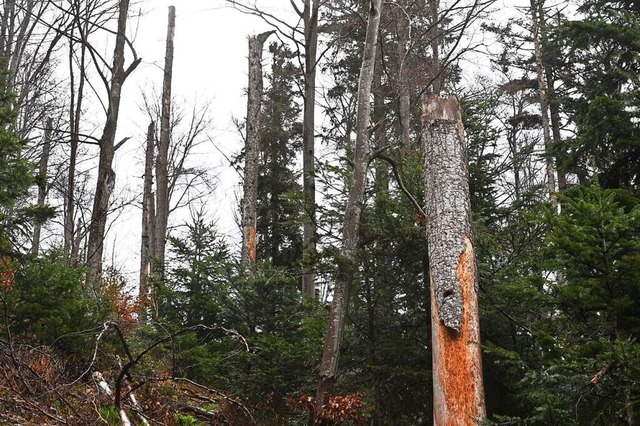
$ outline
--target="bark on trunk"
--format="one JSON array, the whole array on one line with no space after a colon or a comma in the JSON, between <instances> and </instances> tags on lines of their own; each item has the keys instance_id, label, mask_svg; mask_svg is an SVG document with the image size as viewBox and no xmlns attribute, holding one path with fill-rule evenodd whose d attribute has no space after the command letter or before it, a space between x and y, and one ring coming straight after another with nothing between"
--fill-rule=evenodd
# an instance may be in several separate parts
<instances>
[{"instance_id":1,"label":"bark on trunk","mask_svg":"<svg viewBox=\"0 0 640 426\"><path fill-rule=\"evenodd\" d=\"M552 153L552 145L549 116L549 109L543 52L539 24L538 5L536 0L530 0L531 11L532 27L536 65L536 69L539 92L539 100L541 112L546 165L547 185L550 201L555 210L557 209L558 203L556 192L556 187L555 168Z\"/></svg>"},{"instance_id":2,"label":"bark on trunk","mask_svg":"<svg viewBox=\"0 0 640 426\"><path fill-rule=\"evenodd\" d=\"M398 40L398 56L399 60L397 82L399 101L399 117L402 152L406 155L410 155L414 150L415 146L411 144L410 133L411 112L410 105L410 90L405 78L405 68L408 51L408 47L410 32L410 24L408 20L407 12L399 7L397 12L398 16L397 26Z\"/></svg>"},{"instance_id":3,"label":"bark on trunk","mask_svg":"<svg viewBox=\"0 0 640 426\"><path fill-rule=\"evenodd\" d=\"M554 144L560 143L562 139L561 132L560 110L558 101L556 97L554 72L552 67L545 63L545 73L548 92L547 93L551 126L551 133ZM546 24L543 13L543 3L540 2L538 12L540 37L543 50L544 46L548 45L548 40L546 36ZM562 158L556 155L556 170L558 191L561 191L567 188L567 179L565 173L559 169L558 164L560 164Z\"/></svg>"},{"instance_id":4,"label":"bark on trunk","mask_svg":"<svg viewBox=\"0 0 640 426\"><path fill-rule=\"evenodd\" d=\"M309 297L315 297L315 282L314 263L316 248L316 234L315 213L316 209L315 178L315 145L314 141L316 73L319 0L305 0L303 14L305 29L305 55L304 88L303 135L303 198L305 207L303 217L303 255L302 288L303 293Z\"/></svg>"},{"instance_id":5,"label":"bark on trunk","mask_svg":"<svg viewBox=\"0 0 640 426\"><path fill-rule=\"evenodd\" d=\"M439 0L429 0L430 13L432 21L430 30L432 33L431 45L432 51L433 71L432 84L433 94L439 95L441 92L443 84L443 78L440 66L439 48L440 46L440 33Z\"/></svg>"},{"instance_id":6,"label":"bark on trunk","mask_svg":"<svg viewBox=\"0 0 640 426\"><path fill-rule=\"evenodd\" d=\"M156 226L155 243L152 256L154 274L157 279L162 280L164 276L164 266L167 228L169 212L168 156L171 132L171 101L172 75L174 51L175 17L175 6L169 6L163 83L160 138L156 166L156 210L155 214Z\"/></svg>"},{"instance_id":7,"label":"bark on trunk","mask_svg":"<svg viewBox=\"0 0 640 426\"><path fill-rule=\"evenodd\" d=\"M243 233L243 242L241 256L242 265L247 273L253 274L255 270L256 260L257 195L259 156L259 136L261 101L263 89L262 57L264 41L275 31L271 31L249 37L248 42L249 49L248 66L248 91L245 144L245 165L243 189L242 223Z\"/></svg>"},{"instance_id":8,"label":"bark on trunk","mask_svg":"<svg viewBox=\"0 0 640 426\"><path fill-rule=\"evenodd\" d=\"M71 266L76 266L78 263L79 239L76 238L75 215L75 181L80 129L80 120L82 112L84 89L86 78L85 66L86 52L86 45L80 44L80 57L78 66L80 72L77 91L74 86L74 59L73 50L74 42L70 40L69 65L70 77L71 81L70 88L70 95L71 99L69 111L70 129L70 146L69 163L65 201L64 234L64 250L68 261Z\"/></svg>"},{"instance_id":9,"label":"bark on trunk","mask_svg":"<svg viewBox=\"0 0 640 426\"><path fill-rule=\"evenodd\" d=\"M120 0L118 8L118 25L111 72L112 76L109 86L107 116L102 135L99 141L100 152L99 159L97 182L89 230L89 238L87 246L87 259L88 265L87 280L90 285L94 285L100 280L102 271L102 260L105 232L109 202L115 183L115 173L112 169L112 165L115 151L114 145L117 127L122 88L127 75L140 63L138 58L125 71L124 64L125 37L127 18L129 6L129 0Z\"/></svg>"},{"instance_id":10,"label":"bark on trunk","mask_svg":"<svg viewBox=\"0 0 640 426\"><path fill-rule=\"evenodd\" d=\"M144 302L149 299L149 279L151 271L151 254L155 245L155 215L153 187L153 170L155 143L155 124L152 120L148 127L146 144L145 169L143 188L142 211L141 248L140 280L139 289L139 297L142 302L141 305L144 306Z\"/></svg>"},{"instance_id":11,"label":"bark on trunk","mask_svg":"<svg viewBox=\"0 0 640 426\"><path fill-rule=\"evenodd\" d=\"M423 107L423 134L425 165L425 190L431 286L434 413L434 425L469 425L486 417L482 376L477 289L477 275L472 232L468 177L468 167L460 107L455 97L443 99L436 95L429 95Z\"/></svg>"},{"instance_id":12,"label":"bark on trunk","mask_svg":"<svg viewBox=\"0 0 640 426\"><path fill-rule=\"evenodd\" d=\"M357 250L359 242L359 227L366 182L367 170L371 155L371 148L369 139L370 97L374 71L378 33L380 21L382 0L372 0L369 13L362 64L359 78L355 154L353 164L353 174L346 207L343 228L341 257L338 261L338 267L335 290L328 321L328 331L325 339L316 396L315 414L321 416L326 393L330 391L335 381L338 367L340 343L345 325L348 309L350 285L357 266Z\"/></svg>"},{"instance_id":13,"label":"bark on trunk","mask_svg":"<svg viewBox=\"0 0 640 426\"><path fill-rule=\"evenodd\" d=\"M43 142L43 146L42 153L39 164L39 173L40 181L38 187L38 194L37 205L44 208L47 191L47 183L46 178L48 170L51 142L52 120L50 116L46 121ZM32 252L34 255L38 255L40 243L42 224L38 222L34 226Z\"/></svg>"}]
</instances>

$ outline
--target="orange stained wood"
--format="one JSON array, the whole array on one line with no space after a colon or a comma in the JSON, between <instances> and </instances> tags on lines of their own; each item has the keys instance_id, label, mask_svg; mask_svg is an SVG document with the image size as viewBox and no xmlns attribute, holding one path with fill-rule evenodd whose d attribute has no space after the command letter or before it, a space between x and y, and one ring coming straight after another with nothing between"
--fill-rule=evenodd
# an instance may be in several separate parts
<instances>
[{"instance_id":1,"label":"orange stained wood","mask_svg":"<svg viewBox=\"0 0 640 426\"><path fill-rule=\"evenodd\" d=\"M16 261L12 258L8 256L2 256L0 259L0 285L6 289L13 287L15 274L16 270Z\"/></svg>"},{"instance_id":2,"label":"orange stained wood","mask_svg":"<svg viewBox=\"0 0 640 426\"><path fill-rule=\"evenodd\" d=\"M474 250L471 242L467 236L464 237L465 248L460 256L457 271L458 278L462 287L463 313L462 325L459 333L447 328L439 319L432 282L432 308L434 407L434 425L439 426L477 425L478 420L486 417L483 386L479 333L479 322L477 305L476 272Z\"/></svg>"},{"instance_id":3,"label":"orange stained wood","mask_svg":"<svg viewBox=\"0 0 640 426\"><path fill-rule=\"evenodd\" d=\"M248 241L247 246L247 251L249 259L254 262L256 261L256 227L252 225L249 229Z\"/></svg>"}]
</instances>

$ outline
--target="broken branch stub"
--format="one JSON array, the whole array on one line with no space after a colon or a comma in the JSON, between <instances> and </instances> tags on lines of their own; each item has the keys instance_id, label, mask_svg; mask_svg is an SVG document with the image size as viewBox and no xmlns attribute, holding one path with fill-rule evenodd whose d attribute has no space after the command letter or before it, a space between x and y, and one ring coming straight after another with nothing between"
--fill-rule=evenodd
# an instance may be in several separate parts
<instances>
[{"instance_id":1,"label":"broken branch stub","mask_svg":"<svg viewBox=\"0 0 640 426\"><path fill-rule=\"evenodd\" d=\"M465 238L471 239L471 218L469 202L468 169L460 107L456 97L444 99L436 95L430 95L423 105L423 134L425 161L425 192L430 272L440 319L446 327L456 332L460 332L464 308L460 280L457 273L458 264L465 249Z\"/></svg>"}]
</instances>

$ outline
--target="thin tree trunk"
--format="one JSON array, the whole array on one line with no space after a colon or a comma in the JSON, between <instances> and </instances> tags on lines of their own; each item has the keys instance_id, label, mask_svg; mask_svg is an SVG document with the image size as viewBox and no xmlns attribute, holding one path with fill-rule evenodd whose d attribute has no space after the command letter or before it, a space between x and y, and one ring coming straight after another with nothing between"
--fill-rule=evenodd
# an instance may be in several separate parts
<instances>
[{"instance_id":1,"label":"thin tree trunk","mask_svg":"<svg viewBox=\"0 0 640 426\"><path fill-rule=\"evenodd\" d=\"M139 297L141 302L141 306L145 306L145 302L149 300L149 279L151 271L151 254L155 245L155 216L153 186L153 170L155 143L155 124L152 120L148 127L145 155L145 168L143 188L142 211L141 246L141 255L139 293Z\"/></svg>"},{"instance_id":2,"label":"thin tree trunk","mask_svg":"<svg viewBox=\"0 0 640 426\"><path fill-rule=\"evenodd\" d=\"M127 76L140 62L139 57L125 71L124 62L126 25L129 6L129 0L120 0L118 8L118 26L114 50L111 80L109 86L107 116L102 135L99 141L100 150L97 181L89 231L89 239L87 245L87 259L88 263L87 280L91 285L98 283L102 273L102 260L109 201L115 185L115 173L112 168L115 149L114 145L117 127L122 87Z\"/></svg>"},{"instance_id":3,"label":"thin tree trunk","mask_svg":"<svg viewBox=\"0 0 640 426\"><path fill-rule=\"evenodd\" d=\"M561 133L560 108L555 89L555 80L553 67L545 63L545 73L548 92L547 93L551 126L551 132L553 141L556 145L561 142L562 138ZM546 21L544 17L543 2L539 2L539 24L540 38L543 51L544 47L548 45L548 40L546 34ZM561 156L555 157L556 163L556 170L558 191L561 191L567 188L567 179L565 173L559 170L558 164L560 164Z\"/></svg>"},{"instance_id":4,"label":"thin tree trunk","mask_svg":"<svg viewBox=\"0 0 640 426\"><path fill-rule=\"evenodd\" d=\"M45 206L45 201L47 193L47 177L51 143L52 118L50 117L46 120L42 152L39 164L39 180L37 205L41 207ZM40 243L42 224L38 221L34 227L33 237L32 252L34 255L38 255Z\"/></svg>"},{"instance_id":5,"label":"thin tree trunk","mask_svg":"<svg viewBox=\"0 0 640 426\"><path fill-rule=\"evenodd\" d=\"M86 58L86 46L81 43L80 48L79 72L80 72L77 91L74 90L73 53L73 41L70 41L69 66L71 81L70 87L71 91L71 100L69 109L70 127L70 148L69 163L67 181L67 192L65 198L64 241L64 250L70 265L75 266L78 262L77 254L79 249L79 243L75 235L76 231L74 218L75 214L75 184L77 157L79 144L80 122L82 111L84 88L86 80L85 60Z\"/></svg>"},{"instance_id":6,"label":"thin tree trunk","mask_svg":"<svg viewBox=\"0 0 640 426\"><path fill-rule=\"evenodd\" d=\"M397 82L399 101L399 113L400 131L402 150L405 155L410 155L413 149L410 137L410 124L411 120L410 97L410 90L405 78L405 68L408 51L410 25L407 13L403 8L398 8L397 32L398 34L398 69Z\"/></svg>"},{"instance_id":7,"label":"thin tree trunk","mask_svg":"<svg viewBox=\"0 0 640 426\"><path fill-rule=\"evenodd\" d=\"M18 32L15 37L15 42L12 40L12 52L8 52L10 57L7 80L7 91L12 92L16 91L16 79L18 75L18 70L23 58L28 39L27 32L30 26L32 17L34 17L33 10L35 3L33 0L29 0L25 5L20 5L20 8L24 8L23 16L23 20L20 22ZM13 19L17 19L14 14Z\"/></svg>"},{"instance_id":8,"label":"thin tree trunk","mask_svg":"<svg viewBox=\"0 0 640 426\"><path fill-rule=\"evenodd\" d=\"M469 174L460 107L455 97L443 99L436 95L430 95L426 100L423 111L423 132L425 171L425 194L431 287L434 418L434 425L470 425L486 416L482 375L478 303L478 287L476 265L471 224L471 214L468 178Z\"/></svg>"},{"instance_id":9,"label":"thin tree trunk","mask_svg":"<svg viewBox=\"0 0 640 426\"><path fill-rule=\"evenodd\" d=\"M262 57L264 41L275 31L271 31L249 37L248 41L249 51L248 63L249 68L248 75L248 91L245 144L245 165L243 191L242 222L243 234L243 242L241 256L241 261L246 273L254 274L256 263L256 237L257 215L257 193L259 158L259 137L261 101L263 89Z\"/></svg>"},{"instance_id":10,"label":"thin tree trunk","mask_svg":"<svg viewBox=\"0 0 640 426\"><path fill-rule=\"evenodd\" d=\"M175 18L175 6L169 6L163 83L160 138L156 166L156 201L155 218L156 222L155 231L155 244L152 257L153 257L154 273L156 279L162 280L164 276L164 266L169 209L168 166L168 156L171 132L171 103L172 77L174 50Z\"/></svg>"},{"instance_id":11,"label":"thin tree trunk","mask_svg":"<svg viewBox=\"0 0 640 426\"><path fill-rule=\"evenodd\" d=\"M384 90L382 79L383 70L382 67L382 54L378 48L376 56L376 64L378 65L374 71L374 75L372 84L373 106L373 110L372 114L374 126L373 134L374 146L379 149L387 145L386 125L385 118L386 112ZM387 162L377 161L374 166L374 176L375 174L374 189L375 202L376 210L380 208L388 197L389 185L389 165Z\"/></svg>"},{"instance_id":12,"label":"thin tree trunk","mask_svg":"<svg viewBox=\"0 0 640 426\"><path fill-rule=\"evenodd\" d=\"M539 27L538 5L536 0L530 0L533 38L536 63L536 69L539 92L539 99L542 123L545 154L547 181L547 185L550 201L555 210L558 208L558 202L556 192L555 168L552 153L552 142L551 137L549 115L548 116L549 109L543 52Z\"/></svg>"},{"instance_id":13,"label":"thin tree trunk","mask_svg":"<svg viewBox=\"0 0 640 426\"><path fill-rule=\"evenodd\" d=\"M441 93L443 84L443 78L440 66L440 60L439 51L440 43L439 0L429 0L430 13L432 21L431 26L432 37L431 41L433 69L432 86L433 94L439 95Z\"/></svg>"},{"instance_id":14,"label":"thin tree trunk","mask_svg":"<svg viewBox=\"0 0 640 426\"><path fill-rule=\"evenodd\" d=\"M331 390L336 379L338 367L341 339L344 329L348 310L350 286L358 263L357 252L359 241L359 227L366 182L368 164L371 158L371 148L369 139L370 97L374 73L377 43L381 12L382 0L373 0L370 8L358 88L357 125L356 131L355 154L353 164L353 174L344 216L341 257L338 261L338 267L335 290L328 321L328 329L324 344L316 396L315 414L321 416L327 392Z\"/></svg>"},{"instance_id":15,"label":"thin tree trunk","mask_svg":"<svg viewBox=\"0 0 640 426\"><path fill-rule=\"evenodd\" d=\"M313 270L316 248L316 219L315 215L316 207L315 172L315 145L314 141L315 117L316 65L317 58L318 20L319 0L305 0L303 13L305 37L304 101L303 122L303 195L304 203L303 226L303 255L302 288L303 293L309 297L315 297L315 275Z\"/></svg>"}]
</instances>

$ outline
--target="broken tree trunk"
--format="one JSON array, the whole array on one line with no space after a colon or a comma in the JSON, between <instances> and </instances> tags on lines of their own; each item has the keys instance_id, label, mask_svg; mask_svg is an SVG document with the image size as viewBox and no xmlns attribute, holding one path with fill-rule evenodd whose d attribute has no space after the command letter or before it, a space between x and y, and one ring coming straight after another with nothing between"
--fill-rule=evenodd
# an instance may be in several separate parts
<instances>
[{"instance_id":1,"label":"broken tree trunk","mask_svg":"<svg viewBox=\"0 0 640 426\"><path fill-rule=\"evenodd\" d=\"M455 97L444 99L436 95L429 95L423 107L423 135L425 166L425 194L431 287L434 418L434 425L470 425L486 416L483 385L479 326L477 274L472 232L468 176L469 176L461 112L458 101Z\"/></svg>"},{"instance_id":2,"label":"broken tree trunk","mask_svg":"<svg viewBox=\"0 0 640 426\"><path fill-rule=\"evenodd\" d=\"M241 262L245 271L250 274L254 274L256 263L257 192L258 188L259 144L260 114L263 87L262 58L264 41L275 31L271 31L249 37L248 42L249 47L248 68L248 90L245 145L245 166L243 188L242 219L243 241L241 255Z\"/></svg>"},{"instance_id":3,"label":"broken tree trunk","mask_svg":"<svg viewBox=\"0 0 640 426\"><path fill-rule=\"evenodd\" d=\"M101 138L98 142L100 149L97 180L89 231L89 237L87 245L87 281L90 289L100 281L102 273L102 260L106 225L110 198L114 188L116 175L112 167L115 151L115 139L118 121L122 90L123 85L127 77L140 63L140 58L136 58L126 69L124 69L126 37L126 28L129 6L129 0L120 0L118 7L118 24L111 71L111 80L108 85L108 106L106 120Z\"/></svg>"},{"instance_id":4,"label":"broken tree trunk","mask_svg":"<svg viewBox=\"0 0 640 426\"><path fill-rule=\"evenodd\" d=\"M162 105L161 114L160 138L156 163L156 202L155 217L156 223L155 244L152 252L154 277L159 280L163 280L164 274L165 253L169 210L169 180L168 159L171 131L171 105L172 77L174 50L175 18L175 6L169 6L164 70L163 77Z\"/></svg>"},{"instance_id":5,"label":"broken tree trunk","mask_svg":"<svg viewBox=\"0 0 640 426\"><path fill-rule=\"evenodd\" d=\"M141 254L139 294L139 298L141 302L141 313L145 311L144 307L150 296L149 291L149 281L151 270L151 256L155 243L155 215L153 187L153 170L155 143L155 124L152 120L148 127L146 146L145 163L145 171L143 185L142 214L141 243Z\"/></svg>"},{"instance_id":6,"label":"broken tree trunk","mask_svg":"<svg viewBox=\"0 0 640 426\"><path fill-rule=\"evenodd\" d=\"M381 11L382 0L373 0L369 13L362 64L359 78L355 152L353 164L353 174L344 216L341 257L338 261L338 268L334 296L328 320L328 330L325 339L316 395L315 408L311 421L315 415L321 417L326 393L330 391L336 379L338 367L340 344L346 321L348 310L350 285L357 266L357 250L359 242L359 227L366 182L367 169L371 156L371 149L369 129L370 115L370 100L376 54L376 48Z\"/></svg>"}]
</instances>

